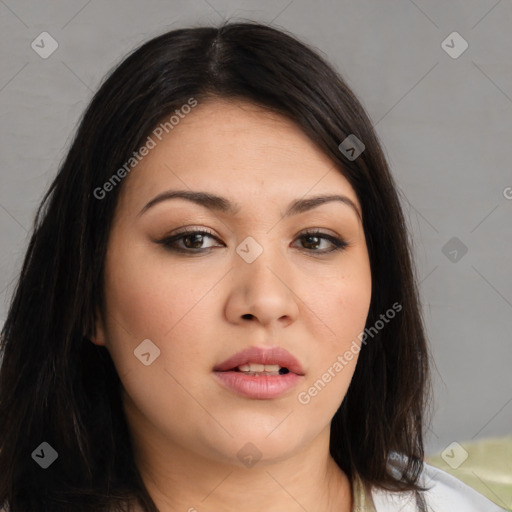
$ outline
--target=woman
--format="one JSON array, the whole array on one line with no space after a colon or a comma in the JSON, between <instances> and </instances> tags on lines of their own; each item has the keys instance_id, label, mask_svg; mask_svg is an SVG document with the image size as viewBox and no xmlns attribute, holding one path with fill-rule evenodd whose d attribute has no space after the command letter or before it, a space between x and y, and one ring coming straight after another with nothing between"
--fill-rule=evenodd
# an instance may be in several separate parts
<instances>
[{"instance_id":1,"label":"woman","mask_svg":"<svg viewBox=\"0 0 512 512\"><path fill-rule=\"evenodd\" d=\"M424 463L423 435L430 394L428 353L406 229L393 179L367 114L345 83L321 57L285 32L253 23L229 23L217 28L180 29L155 37L128 56L106 79L86 111L65 161L38 211L35 228L2 334L3 361L0 373L0 501L13 512L129 510L150 511L278 510L353 511L423 510L500 511L499 507L452 477Z\"/></svg>"}]
</instances>

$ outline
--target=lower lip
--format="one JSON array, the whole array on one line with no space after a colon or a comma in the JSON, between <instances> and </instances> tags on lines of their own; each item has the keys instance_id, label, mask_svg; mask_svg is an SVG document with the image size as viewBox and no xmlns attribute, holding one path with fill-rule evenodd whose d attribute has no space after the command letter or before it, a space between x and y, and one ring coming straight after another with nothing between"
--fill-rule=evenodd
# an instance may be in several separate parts
<instances>
[{"instance_id":1,"label":"lower lip","mask_svg":"<svg viewBox=\"0 0 512 512\"><path fill-rule=\"evenodd\" d=\"M269 399L276 398L284 394L296 386L303 376L291 372L283 375L266 375L252 376L244 375L242 372L230 371L221 372L216 370L214 373L222 383L229 389L245 397L256 399Z\"/></svg>"}]
</instances>

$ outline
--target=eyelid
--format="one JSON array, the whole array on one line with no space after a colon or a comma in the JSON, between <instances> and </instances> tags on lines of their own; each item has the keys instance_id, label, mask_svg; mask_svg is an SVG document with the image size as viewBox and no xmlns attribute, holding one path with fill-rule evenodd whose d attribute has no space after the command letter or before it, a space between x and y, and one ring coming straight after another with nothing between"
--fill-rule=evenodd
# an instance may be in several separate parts
<instances>
[{"instance_id":1,"label":"eyelid","mask_svg":"<svg viewBox=\"0 0 512 512\"><path fill-rule=\"evenodd\" d=\"M193 225L180 228L170 232L161 238L170 238L179 235L190 234L194 234L198 232L205 232L218 240L219 240L219 236L210 228L204 226L196 225ZM297 233L294 238L301 236L313 234L326 235L345 240L343 236L338 234L337 232L331 229L325 228L314 227L310 228L305 228Z\"/></svg>"},{"instance_id":2,"label":"eyelid","mask_svg":"<svg viewBox=\"0 0 512 512\"><path fill-rule=\"evenodd\" d=\"M178 230L172 232L168 235L166 236L170 237L185 234L193 234L197 232L205 232L214 237L218 238L213 231L209 228L202 226L187 226L183 228L178 228Z\"/></svg>"}]
</instances>

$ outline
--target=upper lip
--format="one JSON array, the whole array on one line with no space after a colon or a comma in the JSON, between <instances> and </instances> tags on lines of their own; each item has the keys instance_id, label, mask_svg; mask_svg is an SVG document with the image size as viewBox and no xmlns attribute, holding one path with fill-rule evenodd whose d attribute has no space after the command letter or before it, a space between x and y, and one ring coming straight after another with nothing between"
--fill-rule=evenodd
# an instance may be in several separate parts
<instances>
[{"instance_id":1,"label":"upper lip","mask_svg":"<svg viewBox=\"0 0 512 512\"><path fill-rule=\"evenodd\" d=\"M241 365L250 363L265 364L269 365L276 364L282 367L286 367L289 371L300 375L304 375L304 371L299 361L285 349L281 347L276 347L262 348L254 346L245 349L235 354L213 368L214 371L226 371L236 368Z\"/></svg>"}]
</instances>

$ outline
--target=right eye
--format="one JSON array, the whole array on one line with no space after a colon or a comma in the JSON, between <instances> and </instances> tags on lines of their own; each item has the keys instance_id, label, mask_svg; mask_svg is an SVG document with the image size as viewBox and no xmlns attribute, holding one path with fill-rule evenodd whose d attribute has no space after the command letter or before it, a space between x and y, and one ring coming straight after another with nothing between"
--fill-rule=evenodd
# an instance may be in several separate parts
<instances>
[{"instance_id":1,"label":"right eye","mask_svg":"<svg viewBox=\"0 0 512 512\"><path fill-rule=\"evenodd\" d=\"M198 230L188 229L156 242L163 245L168 249L172 251L184 253L192 253L190 254L206 252L213 248L213 246L207 247L200 247L203 243L205 238L211 238L219 241L217 237L210 232L205 230ZM180 246L179 242L184 242Z\"/></svg>"}]
</instances>

